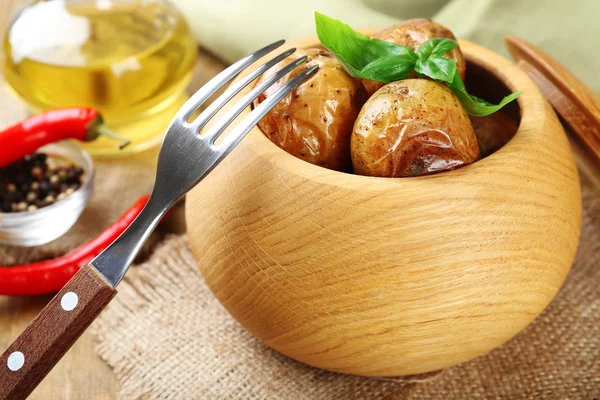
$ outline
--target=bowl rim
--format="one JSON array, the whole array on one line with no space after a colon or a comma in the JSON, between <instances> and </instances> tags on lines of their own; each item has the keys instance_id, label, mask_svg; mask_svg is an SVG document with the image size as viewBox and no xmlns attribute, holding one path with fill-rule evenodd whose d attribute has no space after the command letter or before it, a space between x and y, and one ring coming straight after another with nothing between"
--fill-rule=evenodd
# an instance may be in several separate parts
<instances>
[{"instance_id":1,"label":"bowl rim","mask_svg":"<svg viewBox=\"0 0 600 400\"><path fill-rule=\"evenodd\" d=\"M4 221L13 222L27 222L31 220L39 220L44 218L54 212L63 211L71 204L77 209L78 203L74 201L78 194L91 187L95 178L95 167L92 158L85 150L69 141L61 141L42 146L35 152L37 153L46 149L54 147L61 147L78 154L84 161L84 165L79 166L84 169L84 180L81 186L73 193L65 198L45 207L32 211L14 212L6 213L0 212L0 216ZM67 155L66 157L70 159Z\"/></svg>"},{"instance_id":2,"label":"bowl rim","mask_svg":"<svg viewBox=\"0 0 600 400\"><path fill-rule=\"evenodd\" d=\"M544 97L524 71L511 61L491 50L463 39L459 39L460 48L468 62L476 65L492 74L510 90L524 92L517 100L520 110L520 123L517 132L502 148L490 155L469 165L452 170L424 176L395 178L365 176L332 170L309 163L288 153L269 140L257 125L252 129L241 144L255 152L257 156L267 158L278 167L305 179L316 180L325 184L341 186L351 189L356 189L368 184L371 190L386 190L393 187L424 183L439 182L464 181L464 174L474 174L493 166L499 158L505 158L510 153L525 153L523 143L531 143L541 133L539 127L539 113L546 105ZM321 46L316 35L289 43L280 49L284 50L294 47L301 48ZM264 57L237 77L235 82L247 75L268 59ZM379 29L363 29L361 33L372 34ZM240 118L250 114L251 108L249 107L240 114ZM255 86L255 82L240 93L243 95Z\"/></svg>"}]
</instances>

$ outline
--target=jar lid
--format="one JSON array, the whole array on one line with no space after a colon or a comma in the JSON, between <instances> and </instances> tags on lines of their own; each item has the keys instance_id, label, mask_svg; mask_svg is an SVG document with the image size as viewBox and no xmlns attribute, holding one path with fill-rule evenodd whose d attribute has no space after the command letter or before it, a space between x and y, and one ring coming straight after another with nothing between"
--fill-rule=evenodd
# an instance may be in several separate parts
<instances>
[{"instance_id":1,"label":"jar lid","mask_svg":"<svg viewBox=\"0 0 600 400\"><path fill-rule=\"evenodd\" d=\"M600 165L600 97L586 84L567 68L551 56L535 46L517 37L507 36L505 40L505 45L521 69L525 71L552 105L572 133L577 144L583 147L596 164Z\"/></svg>"}]
</instances>

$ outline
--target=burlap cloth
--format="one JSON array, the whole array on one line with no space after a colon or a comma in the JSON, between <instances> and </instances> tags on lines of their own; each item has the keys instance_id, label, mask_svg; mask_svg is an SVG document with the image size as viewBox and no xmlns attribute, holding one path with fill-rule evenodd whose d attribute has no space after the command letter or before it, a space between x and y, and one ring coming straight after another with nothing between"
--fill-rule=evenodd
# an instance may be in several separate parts
<instances>
[{"instance_id":1,"label":"burlap cloth","mask_svg":"<svg viewBox=\"0 0 600 400\"><path fill-rule=\"evenodd\" d=\"M600 399L600 274L598 250L600 246L600 194L584 186L584 206L582 238L576 262L564 286L554 301L532 324L508 343L484 356L436 374L406 379L378 379L347 376L316 369L294 361L272 350L252 336L228 314L213 296L196 268L185 236L173 237L162 244L149 261L130 271L119 288L119 294L93 327L99 341L98 353L114 370L122 385L122 398L167 399L437 399L485 398L496 399Z\"/></svg>"}]
</instances>

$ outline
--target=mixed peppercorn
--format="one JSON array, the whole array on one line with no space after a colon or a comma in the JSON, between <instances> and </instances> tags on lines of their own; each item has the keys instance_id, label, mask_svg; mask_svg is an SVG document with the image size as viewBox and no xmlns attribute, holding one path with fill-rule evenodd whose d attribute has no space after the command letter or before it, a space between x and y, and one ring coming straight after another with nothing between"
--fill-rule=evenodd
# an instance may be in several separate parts
<instances>
[{"instance_id":1,"label":"mixed peppercorn","mask_svg":"<svg viewBox=\"0 0 600 400\"><path fill-rule=\"evenodd\" d=\"M14 212L33 211L52 204L63 199L76 191L82 185L83 169L70 161L55 157L49 157L44 153L36 153L25 157L11 164L0 169L0 212Z\"/></svg>"}]
</instances>

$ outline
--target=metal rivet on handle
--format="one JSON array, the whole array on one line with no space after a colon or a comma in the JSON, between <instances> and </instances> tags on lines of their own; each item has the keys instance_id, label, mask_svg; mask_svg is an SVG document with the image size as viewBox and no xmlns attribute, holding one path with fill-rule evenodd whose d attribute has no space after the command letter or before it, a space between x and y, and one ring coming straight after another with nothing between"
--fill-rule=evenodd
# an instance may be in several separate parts
<instances>
[{"instance_id":1,"label":"metal rivet on handle","mask_svg":"<svg viewBox=\"0 0 600 400\"><path fill-rule=\"evenodd\" d=\"M61 300L61 304L62 308L66 311L70 311L74 309L77 306L78 302L78 297L76 293L72 292L67 292L62 296Z\"/></svg>"},{"instance_id":2,"label":"metal rivet on handle","mask_svg":"<svg viewBox=\"0 0 600 400\"><path fill-rule=\"evenodd\" d=\"M16 352L11 353L9 357L8 356L7 364L8 368L12 371L17 371L23 367L25 358L23 353L18 351L14 351Z\"/></svg>"}]
</instances>

